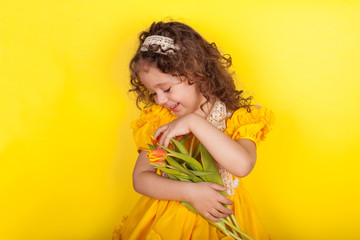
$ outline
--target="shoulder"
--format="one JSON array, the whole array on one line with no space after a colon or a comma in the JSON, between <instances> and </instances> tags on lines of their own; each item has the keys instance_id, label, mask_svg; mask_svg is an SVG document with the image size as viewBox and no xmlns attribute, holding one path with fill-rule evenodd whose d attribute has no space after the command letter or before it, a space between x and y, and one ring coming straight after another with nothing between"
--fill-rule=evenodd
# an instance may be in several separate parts
<instances>
[{"instance_id":1,"label":"shoulder","mask_svg":"<svg viewBox=\"0 0 360 240\"><path fill-rule=\"evenodd\" d=\"M275 122L275 116L273 112L269 108L259 105L255 105L248 108L241 108L234 111L232 115L227 120L226 128L225 133L231 137L235 140L238 140L243 138L252 140L258 145L260 141L264 140L266 136L270 131Z\"/></svg>"},{"instance_id":2,"label":"shoulder","mask_svg":"<svg viewBox=\"0 0 360 240\"><path fill-rule=\"evenodd\" d=\"M147 124L150 124L158 127L162 125L166 124L170 122L176 118L176 116L170 113L170 111L163 107L158 105L154 105L150 107L141 110L141 112L139 118L135 120L131 123L131 127L135 130L140 128Z\"/></svg>"},{"instance_id":3,"label":"shoulder","mask_svg":"<svg viewBox=\"0 0 360 240\"><path fill-rule=\"evenodd\" d=\"M139 118L135 120L131 123L131 127L133 130L133 134L135 142L137 146L138 151L142 150L149 151L148 144L150 142L150 137L155 133L156 129L163 125L168 123L176 119L176 116L172 114L165 108L161 106L157 105L150 106L152 107L142 109Z\"/></svg>"},{"instance_id":4,"label":"shoulder","mask_svg":"<svg viewBox=\"0 0 360 240\"><path fill-rule=\"evenodd\" d=\"M239 122L242 123L253 123L258 122L262 120L270 121L271 122L273 121L275 117L273 112L268 108L264 106L258 104L252 106L248 108L240 108L233 112L231 116L228 119L228 124L232 125L231 124Z\"/></svg>"}]
</instances>

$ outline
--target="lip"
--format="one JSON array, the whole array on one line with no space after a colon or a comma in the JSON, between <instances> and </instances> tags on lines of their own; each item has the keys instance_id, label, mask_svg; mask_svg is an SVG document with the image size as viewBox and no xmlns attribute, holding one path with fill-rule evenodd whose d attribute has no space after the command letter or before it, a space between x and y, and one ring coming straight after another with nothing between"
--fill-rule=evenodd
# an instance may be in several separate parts
<instances>
[{"instance_id":1,"label":"lip","mask_svg":"<svg viewBox=\"0 0 360 240\"><path fill-rule=\"evenodd\" d=\"M178 103L174 105L173 106L173 107L168 108L172 111L176 111L180 104Z\"/></svg>"}]
</instances>

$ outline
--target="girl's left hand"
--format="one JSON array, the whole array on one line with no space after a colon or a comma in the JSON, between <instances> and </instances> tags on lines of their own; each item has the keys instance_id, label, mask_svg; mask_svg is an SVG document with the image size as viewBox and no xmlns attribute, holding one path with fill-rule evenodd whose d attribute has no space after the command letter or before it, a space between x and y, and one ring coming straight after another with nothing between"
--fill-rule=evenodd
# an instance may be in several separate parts
<instances>
[{"instance_id":1,"label":"girl's left hand","mask_svg":"<svg viewBox=\"0 0 360 240\"><path fill-rule=\"evenodd\" d=\"M157 139L160 135L159 144L163 146L168 147L171 138L174 138L178 136L182 136L190 133L191 131L191 124L195 119L198 115L192 113L176 119L169 123L162 126L157 129L154 135L154 138Z\"/></svg>"}]
</instances>

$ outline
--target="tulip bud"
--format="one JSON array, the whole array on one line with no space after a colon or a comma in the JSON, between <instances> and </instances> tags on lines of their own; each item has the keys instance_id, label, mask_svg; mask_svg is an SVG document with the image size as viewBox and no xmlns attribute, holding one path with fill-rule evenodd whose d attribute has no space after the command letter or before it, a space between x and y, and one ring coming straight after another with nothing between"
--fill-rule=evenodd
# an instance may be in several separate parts
<instances>
[{"instance_id":1,"label":"tulip bud","mask_svg":"<svg viewBox=\"0 0 360 240\"><path fill-rule=\"evenodd\" d=\"M153 144L157 147L158 147L158 140L156 139L152 136L151 135L151 140Z\"/></svg>"},{"instance_id":2,"label":"tulip bud","mask_svg":"<svg viewBox=\"0 0 360 240\"><path fill-rule=\"evenodd\" d=\"M167 152L163 149L160 148L158 149L153 150L146 155L149 159L147 160L151 163L159 163L164 162L167 156Z\"/></svg>"}]
</instances>

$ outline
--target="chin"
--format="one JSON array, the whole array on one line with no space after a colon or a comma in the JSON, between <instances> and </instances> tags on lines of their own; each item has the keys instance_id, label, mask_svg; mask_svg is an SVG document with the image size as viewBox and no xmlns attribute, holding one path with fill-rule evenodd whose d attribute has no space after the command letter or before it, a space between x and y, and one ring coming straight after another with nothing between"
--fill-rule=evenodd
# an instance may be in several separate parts
<instances>
[{"instance_id":1,"label":"chin","mask_svg":"<svg viewBox=\"0 0 360 240\"><path fill-rule=\"evenodd\" d=\"M178 117L181 117L186 115L188 113L180 112L174 112L172 113Z\"/></svg>"}]
</instances>

